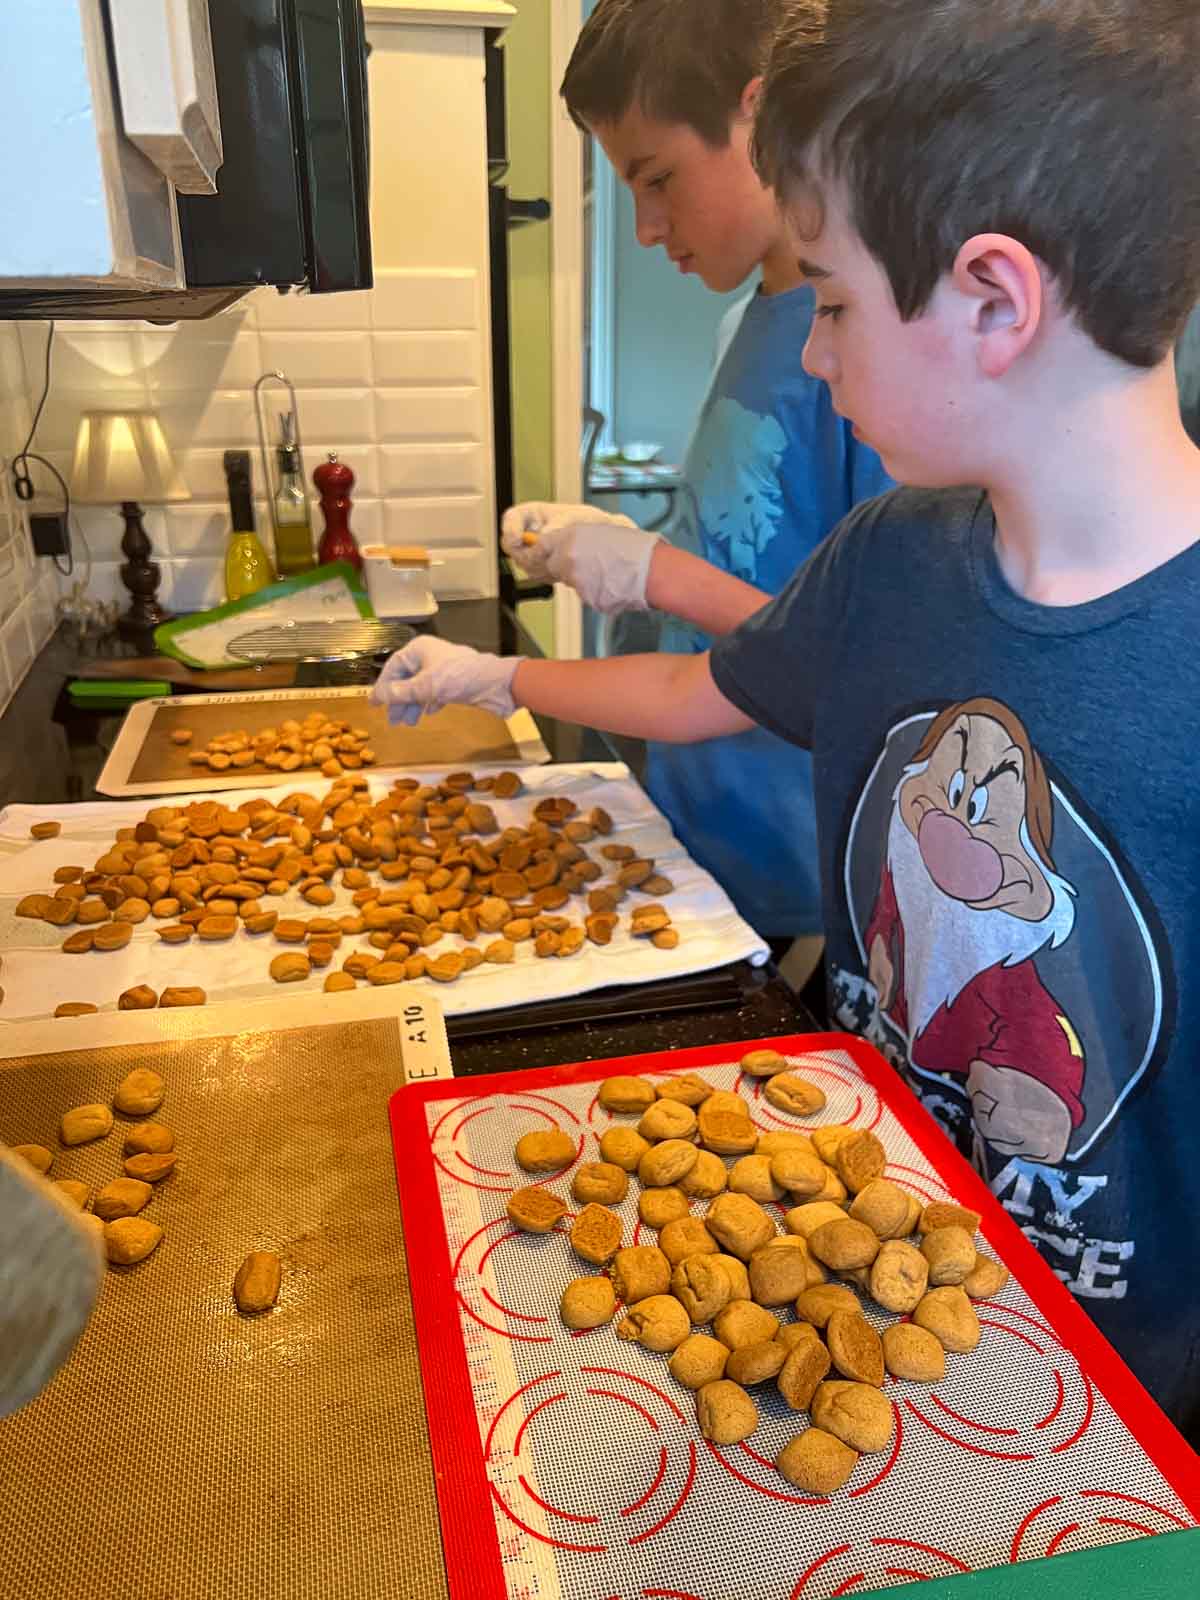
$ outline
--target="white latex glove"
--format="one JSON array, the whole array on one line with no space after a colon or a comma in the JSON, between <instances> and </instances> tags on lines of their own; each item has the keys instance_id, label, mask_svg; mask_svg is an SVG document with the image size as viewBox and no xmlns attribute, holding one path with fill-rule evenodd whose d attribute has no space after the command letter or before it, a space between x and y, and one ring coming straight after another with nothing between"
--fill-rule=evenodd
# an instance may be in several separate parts
<instances>
[{"instance_id":1,"label":"white latex glove","mask_svg":"<svg viewBox=\"0 0 1200 1600\"><path fill-rule=\"evenodd\" d=\"M509 537L517 537L524 532L556 531L578 523L607 524L632 527L636 525L627 516L617 513L607 513L591 505L539 502L518 503L507 510L501 520L501 530L507 551Z\"/></svg>"},{"instance_id":2,"label":"white latex glove","mask_svg":"<svg viewBox=\"0 0 1200 1600\"><path fill-rule=\"evenodd\" d=\"M659 536L642 530L627 519L598 523L593 512L588 519L534 532L525 530L502 533L502 549L533 577L568 584L591 608L608 615L649 609L646 588L650 565ZM593 508L570 508L591 512Z\"/></svg>"},{"instance_id":3,"label":"white latex glove","mask_svg":"<svg viewBox=\"0 0 1200 1600\"><path fill-rule=\"evenodd\" d=\"M389 722L415 725L422 716L433 714L452 704L472 704L507 719L516 710L510 686L521 657L503 658L423 634L392 655L385 664L370 694L372 703L386 707Z\"/></svg>"}]
</instances>

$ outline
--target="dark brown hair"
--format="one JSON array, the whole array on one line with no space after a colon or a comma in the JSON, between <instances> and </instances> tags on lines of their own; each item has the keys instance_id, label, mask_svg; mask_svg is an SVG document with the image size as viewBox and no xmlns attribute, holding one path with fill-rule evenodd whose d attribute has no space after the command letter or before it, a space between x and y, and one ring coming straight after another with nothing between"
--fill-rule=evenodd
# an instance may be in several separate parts
<instances>
[{"instance_id":1,"label":"dark brown hair","mask_svg":"<svg viewBox=\"0 0 1200 1600\"><path fill-rule=\"evenodd\" d=\"M634 105L657 121L688 124L713 148L728 145L730 128L746 85L763 71L784 0L600 0L578 37L560 90L572 119L584 130L617 122Z\"/></svg>"},{"instance_id":2,"label":"dark brown hair","mask_svg":"<svg viewBox=\"0 0 1200 1600\"><path fill-rule=\"evenodd\" d=\"M760 173L802 221L810 201L820 208L823 185L837 181L848 197L850 222L887 273L901 318L918 317L965 240L978 232L998 231L1020 240L1051 269L1067 307L1098 347L1137 367L1152 367L1167 354L1200 294L1200 7L1195 0L790 0L769 63L755 132L754 157Z\"/></svg>"}]
</instances>

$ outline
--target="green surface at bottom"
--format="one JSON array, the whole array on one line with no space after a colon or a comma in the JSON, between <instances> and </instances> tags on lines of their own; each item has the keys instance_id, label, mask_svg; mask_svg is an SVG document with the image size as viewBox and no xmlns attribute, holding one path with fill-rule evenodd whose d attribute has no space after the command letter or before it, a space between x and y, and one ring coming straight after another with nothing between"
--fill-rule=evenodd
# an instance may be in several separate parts
<instances>
[{"instance_id":1,"label":"green surface at bottom","mask_svg":"<svg viewBox=\"0 0 1200 1600\"><path fill-rule=\"evenodd\" d=\"M1200 1600L1200 1528L1140 1538L1086 1551L1021 1562L953 1578L940 1579L920 1589L921 1600L1083 1600L1102 1596L1122 1600ZM913 1595L912 1582L872 1592L872 1597Z\"/></svg>"}]
</instances>

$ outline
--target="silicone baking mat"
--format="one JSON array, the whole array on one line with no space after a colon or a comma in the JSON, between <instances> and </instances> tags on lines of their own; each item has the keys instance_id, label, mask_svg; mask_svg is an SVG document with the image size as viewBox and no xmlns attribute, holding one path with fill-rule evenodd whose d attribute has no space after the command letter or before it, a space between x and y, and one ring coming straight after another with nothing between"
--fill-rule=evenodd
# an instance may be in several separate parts
<instances>
[{"instance_id":1,"label":"silicone baking mat","mask_svg":"<svg viewBox=\"0 0 1200 1600\"><path fill-rule=\"evenodd\" d=\"M817 1035L725 1045L415 1089L392 1104L393 1138L413 1277L421 1285L416 1310L451 1596L481 1600L817 1600L1194 1526L1200 1510L1200 1463L973 1173L870 1046L847 1035ZM696 1069L717 1087L741 1089L762 1129L844 1122L876 1131L889 1155L888 1176L924 1200L954 1198L983 1213L982 1235L1014 1275L999 1296L978 1306L984 1336L975 1354L948 1356L946 1380L933 1386L889 1382L896 1423L889 1452L863 1456L845 1489L826 1499L793 1490L771 1463L806 1420L783 1405L770 1384L755 1388L761 1425L743 1445L717 1449L699 1436L692 1396L669 1377L665 1359L616 1339L615 1324L578 1336L562 1327L556 1309L565 1283L591 1270L571 1253L564 1229L543 1237L517 1233L504 1215L508 1195L529 1180L513 1162L514 1141L530 1129L564 1128L577 1143L571 1168L541 1180L568 1199L572 1167L598 1156L597 1141L611 1119L594 1098L599 1080L623 1072L657 1076ZM768 1107L755 1083L739 1080L738 1057L763 1044L783 1050L828 1096L819 1116L801 1120ZM637 1222L636 1182L621 1207L626 1244L655 1241ZM867 1315L880 1326L891 1319L868 1304Z\"/></svg>"},{"instance_id":2,"label":"silicone baking mat","mask_svg":"<svg viewBox=\"0 0 1200 1600\"><path fill-rule=\"evenodd\" d=\"M477 707L454 706L425 719L415 728L389 725L385 709L369 703L369 685L337 689L307 689L170 697L141 701L129 710L96 786L99 793L120 797L260 788L285 776L265 767L216 771L189 762L189 752L204 749L211 738L238 730L256 733L289 718L300 720L314 712L367 729L377 760L371 769L534 765L550 758L531 715L522 708L506 721ZM171 734L184 728L194 735L188 746L174 745ZM292 776L301 779L320 775L314 767L302 767Z\"/></svg>"},{"instance_id":3,"label":"silicone baking mat","mask_svg":"<svg viewBox=\"0 0 1200 1600\"><path fill-rule=\"evenodd\" d=\"M442 1600L446 1593L402 1234L391 1171L387 1099L407 1078L450 1074L445 1032L435 1003L409 988L348 998L349 1009L333 1017L314 998L192 1011L134 1012L10 1028L0 1041L0 1140L44 1143L56 1152L50 1177L80 1179L94 1189L120 1175L120 1151L131 1119L120 1118L108 1138L70 1149L58 1146L58 1118L72 1105L108 1100L127 1071L151 1064L166 1080L160 1119L175 1131L179 1167L154 1193L144 1215L164 1227L163 1242L143 1264L108 1272L96 1310L70 1359L37 1400L0 1422L0 1600L207 1600L213 1596ZM261 1317L239 1316L230 1295L234 1272L251 1249L276 1250L285 1260L279 1304Z\"/></svg>"}]
</instances>

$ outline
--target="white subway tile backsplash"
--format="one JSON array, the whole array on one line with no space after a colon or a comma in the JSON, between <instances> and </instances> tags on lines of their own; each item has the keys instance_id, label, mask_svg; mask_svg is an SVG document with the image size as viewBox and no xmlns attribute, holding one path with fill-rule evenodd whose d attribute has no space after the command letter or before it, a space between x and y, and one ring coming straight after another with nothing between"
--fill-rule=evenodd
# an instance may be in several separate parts
<instances>
[{"instance_id":1,"label":"white subway tile backsplash","mask_svg":"<svg viewBox=\"0 0 1200 1600\"><path fill-rule=\"evenodd\" d=\"M261 332L259 336L264 370L282 370L296 386L327 386L351 388L372 382L371 336L364 332L288 332Z\"/></svg>"},{"instance_id":2,"label":"white subway tile backsplash","mask_svg":"<svg viewBox=\"0 0 1200 1600\"><path fill-rule=\"evenodd\" d=\"M229 317L191 324L181 323L170 329L141 329L140 340L149 391L156 406L170 390L204 394L216 389L251 389L264 368L257 331L242 318Z\"/></svg>"},{"instance_id":3,"label":"white subway tile backsplash","mask_svg":"<svg viewBox=\"0 0 1200 1600\"><path fill-rule=\"evenodd\" d=\"M389 539L403 543L420 543L432 546L444 544L484 544L488 530L486 504L482 496L460 499L426 498L392 499L388 501L388 517Z\"/></svg>"},{"instance_id":4,"label":"white subway tile backsplash","mask_svg":"<svg viewBox=\"0 0 1200 1600\"><path fill-rule=\"evenodd\" d=\"M480 275L473 270L413 271L394 269L377 273L371 300L373 323L376 330L418 330L478 329L480 323Z\"/></svg>"},{"instance_id":5,"label":"white subway tile backsplash","mask_svg":"<svg viewBox=\"0 0 1200 1600\"><path fill-rule=\"evenodd\" d=\"M32 663L35 650L29 626L30 603L26 600L7 616L0 630L0 638L7 663L9 679L14 691L19 686Z\"/></svg>"},{"instance_id":6,"label":"white subway tile backsplash","mask_svg":"<svg viewBox=\"0 0 1200 1600\"><path fill-rule=\"evenodd\" d=\"M168 445L176 455L194 447L257 448L257 434L251 393L245 390L197 391L193 393L172 391L156 407Z\"/></svg>"},{"instance_id":7,"label":"white subway tile backsplash","mask_svg":"<svg viewBox=\"0 0 1200 1600\"><path fill-rule=\"evenodd\" d=\"M176 612L188 612L208 609L225 602L223 557L220 561L211 557L168 562L163 565L163 582L158 598L167 609Z\"/></svg>"},{"instance_id":8,"label":"white subway tile backsplash","mask_svg":"<svg viewBox=\"0 0 1200 1600\"><path fill-rule=\"evenodd\" d=\"M119 547L125 528L124 520L116 507L107 507L74 505L72 509L73 527L73 536L83 538L93 559L101 561L124 560Z\"/></svg>"},{"instance_id":9,"label":"white subway tile backsplash","mask_svg":"<svg viewBox=\"0 0 1200 1600\"><path fill-rule=\"evenodd\" d=\"M482 444L434 444L428 445L382 445L379 450L381 491L384 496L431 495L437 494L464 495L485 493L490 465L489 455Z\"/></svg>"},{"instance_id":10,"label":"white subway tile backsplash","mask_svg":"<svg viewBox=\"0 0 1200 1600\"><path fill-rule=\"evenodd\" d=\"M293 292L282 295L272 287L255 291L251 298L256 312L258 328L265 331L286 330L304 331L346 329L368 329L371 325L371 291L342 292L316 295Z\"/></svg>"},{"instance_id":11,"label":"white subway tile backsplash","mask_svg":"<svg viewBox=\"0 0 1200 1600\"><path fill-rule=\"evenodd\" d=\"M298 389L297 398L306 458L314 456L314 446L320 449L320 456L306 461L309 471L323 458L325 447L333 448L328 442L340 439L358 444L374 444L376 437L373 391L369 388L307 388ZM267 412L269 422L276 423L276 414L286 403L286 397L281 397L280 402Z\"/></svg>"},{"instance_id":12,"label":"white subway tile backsplash","mask_svg":"<svg viewBox=\"0 0 1200 1600\"><path fill-rule=\"evenodd\" d=\"M424 441L430 443L484 443L485 413L482 392L475 388L438 390L420 389L381 389L376 392L376 413L381 443Z\"/></svg>"},{"instance_id":13,"label":"white subway tile backsplash","mask_svg":"<svg viewBox=\"0 0 1200 1600\"><path fill-rule=\"evenodd\" d=\"M482 377L481 367L483 354L477 336L472 332L452 331L446 332L377 333L375 337L375 380L378 385L425 385L446 384L466 387L480 384Z\"/></svg>"},{"instance_id":14,"label":"white subway tile backsplash","mask_svg":"<svg viewBox=\"0 0 1200 1600\"><path fill-rule=\"evenodd\" d=\"M101 326L58 322L51 352L51 387L54 392L69 390L99 397L110 386L139 391L145 401L146 389L137 325ZM41 393L45 367L46 325L40 322L20 323L20 338L27 381L35 397ZM97 398L97 406L106 403Z\"/></svg>"},{"instance_id":15,"label":"white subway tile backsplash","mask_svg":"<svg viewBox=\"0 0 1200 1600\"><path fill-rule=\"evenodd\" d=\"M366 498L354 500L349 519L350 528L360 546L381 541L383 537L384 518L383 513L383 502L379 499ZM324 531L324 520L318 508L314 536L318 539Z\"/></svg>"},{"instance_id":16,"label":"white subway tile backsplash","mask_svg":"<svg viewBox=\"0 0 1200 1600\"><path fill-rule=\"evenodd\" d=\"M228 504L192 502L186 505L172 506L167 516L164 554L176 559L211 558L223 558L229 537L230 523Z\"/></svg>"}]
</instances>

